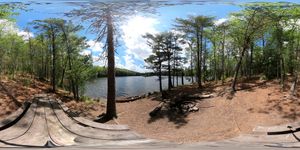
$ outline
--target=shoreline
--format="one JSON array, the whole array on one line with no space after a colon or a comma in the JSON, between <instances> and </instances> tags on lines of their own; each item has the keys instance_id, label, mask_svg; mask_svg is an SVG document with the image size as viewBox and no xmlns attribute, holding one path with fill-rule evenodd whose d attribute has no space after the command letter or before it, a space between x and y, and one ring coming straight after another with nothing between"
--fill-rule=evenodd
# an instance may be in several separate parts
<instances>
[{"instance_id":1,"label":"shoreline","mask_svg":"<svg viewBox=\"0 0 300 150\"><path fill-rule=\"evenodd\" d=\"M126 77L121 77L121 79L117 80L116 81L116 99L128 99L132 97L147 95L150 93L154 93L159 92L159 82L155 80L157 76L145 77L141 76L128 76ZM93 80L86 83L85 87L85 91L83 95L92 99L97 99L104 100L106 99L107 91L106 78L99 78ZM192 83L190 82L192 81L187 79L191 76L185 76L184 85L190 85L195 83L196 82ZM163 90L167 90L168 89L167 84L167 75L166 77L163 81ZM177 87L178 87L182 86L180 78L178 83L179 83ZM175 80L175 87L176 85L176 78ZM138 85L135 84L138 83L142 82ZM135 80L135 77L139 78ZM139 90L134 90L137 89Z\"/></svg>"}]
</instances>

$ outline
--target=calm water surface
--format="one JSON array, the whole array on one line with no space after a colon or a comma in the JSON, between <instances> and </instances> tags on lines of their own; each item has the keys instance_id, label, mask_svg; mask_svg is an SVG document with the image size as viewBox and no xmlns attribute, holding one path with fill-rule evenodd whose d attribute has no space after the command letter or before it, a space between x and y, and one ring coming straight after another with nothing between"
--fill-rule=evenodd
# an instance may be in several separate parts
<instances>
[{"instance_id":1,"label":"calm water surface","mask_svg":"<svg viewBox=\"0 0 300 150\"><path fill-rule=\"evenodd\" d=\"M145 94L149 92L159 91L159 84L158 77L156 76L145 77L141 76L132 76L128 77L116 77L116 95L117 97L124 96L135 96ZM93 98L106 98L107 92L107 78L99 78L88 82L85 87L85 94L83 95ZM162 80L163 89L166 89L168 84L168 79L165 75ZM184 84L191 84L191 78L189 77L184 77ZM181 77L179 77L178 80L178 85L181 85ZM176 82L176 76L175 79L175 85L177 85Z\"/></svg>"}]
</instances>

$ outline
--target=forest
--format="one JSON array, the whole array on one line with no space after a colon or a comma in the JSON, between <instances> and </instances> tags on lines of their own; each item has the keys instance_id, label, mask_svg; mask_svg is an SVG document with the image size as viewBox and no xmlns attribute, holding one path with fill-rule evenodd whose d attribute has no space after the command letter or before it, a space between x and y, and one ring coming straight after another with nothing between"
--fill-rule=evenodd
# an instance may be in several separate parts
<instances>
[{"instance_id":1,"label":"forest","mask_svg":"<svg viewBox=\"0 0 300 150\"><path fill-rule=\"evenodd\" d=\"M296 95L300 65L299 60L300 54L300 8L299 4L280 2L282 3L250 3L241 5L242 11L231 13L226 19L219 21L213 16L191 15L184 18L178 18L173 21L174 26L172 30L154 34L147 34L143 36L152 50L152 54L145 60L145 67L155 73L160 78L160 92L162 92L161 75L168 75L168 90L174 86L171 80L171 76L191 76L192 80L196 82L199 88L205 88L204 83L210 81L219 81L223 83L228 79L232 82L227 92L236 93L236 83L242 78L250 78L256 76L267 80L274 79L279 79L282 90L290 88L291 95ZM19 75L26 75L33 79L50 82L52 91L56 91L58 87L72 92L72 96L76 99L80 99L80 91L90 78L108 76L108 88L108 116L115 116L115 75L142 75L138 73L125 70L115 69L114 55L116 46L114 42L116 38L114 31L116 22L113 15L124 9L136 9L136 7L120 7L117 12L115 5L102 5L97 13L87 9L93 10L93 4L65 14L69 17L81 17L83 21L92 21L90 30L96 34L98 40L104 40L106 49L107 69L93 66L93 60L91 55L85 55L81 52L87 48L87 38L78 34L81 30L87 30L75 22L58 18L50 18L42 20L34 20L28 26L26 36L19 35L13 30L6 28L10 26L15 27L13 16L18 15L16 10L23 9L23 5L15 4L0 4L0 74L8 76L13 79ZM289 77L293 79L292 87L286 87L286 82ZM97 16L92 13L102 14ZM126 15L127 11L121 14ZM33 32L34 36L29 35Z\"/></svg>"},{"instance_id":2,"label":"forest","mask_svg":"<svg viewBox=\"0 0 300 150\"><path fill-rule=\"evenodd\" d=\"M222 81L223 84L226 78L232 78L231 92L236 92L235 87L238 79L243 77L250 78L254 76L259 76L265 79L280 79L281 88L284 89L286 79L288 75L293 77L293 81L292 94L295 94L295 87L298 81L299 59L299 18L300 10L298 4L282 3L255 3L253 4L245 4L243 11L233 13L225 20L221 22L217 22L215 18L210 16L189 16L186 18L177 18L174 22L174 28L175 30L154 35L149 34L144 37L148 39L148 44L153 48L153 54L145 60L149 65L148 67L152 69L159 74L164 70L168 70L170 79L172 73L182 72L182 66L189 60L190 65L185 69L186 74L197 77L197 83L200 89L205 81ZM182 51L188 52L186 56L181 55ZM172 87L171 81L168 88Z\"/></svg>"}]
</instances>

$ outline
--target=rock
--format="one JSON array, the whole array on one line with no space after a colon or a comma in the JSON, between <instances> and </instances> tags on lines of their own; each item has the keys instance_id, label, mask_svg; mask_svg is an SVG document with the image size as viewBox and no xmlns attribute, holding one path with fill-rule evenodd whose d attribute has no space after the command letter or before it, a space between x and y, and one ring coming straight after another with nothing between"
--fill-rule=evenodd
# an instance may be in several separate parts
<instances>
[{"instance_id":1,"label":"rock","mask_svg":"<svg viewBox=\"0 0 300 150\"><path fill-rule=\"evenodd\" d=\"M199 108L195 106L189 109L190 112L194 112L199 111Z\"/></svg>"}]
</instances>

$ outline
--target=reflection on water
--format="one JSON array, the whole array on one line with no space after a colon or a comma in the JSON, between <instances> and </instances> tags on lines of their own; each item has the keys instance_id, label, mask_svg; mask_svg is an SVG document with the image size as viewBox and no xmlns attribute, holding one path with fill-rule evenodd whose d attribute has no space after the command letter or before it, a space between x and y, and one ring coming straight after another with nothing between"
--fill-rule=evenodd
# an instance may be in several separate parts
<instances>
[{"instance_id":1,"label":"reflection on water","mask_svg":"<svg viewBox=\"0 0 300 150\"><path fill-rule=\"evenodd\" d=\"M129 77L116 77L116 95L117 97L124 96L135 96L148 93L149 92L159 91L159 84L158 77L156 76L147 77L139 76L133 76ZM85 87L85 94L83 95L88 96L94 98L106 98L107 92L107 78L98 78L87 83ZM167 89L168 81L166 76L164 76L162 80L163 89ZM184 84L191 84L191 81L189 77L184 77ZM181 85L181 77L179 77L178 80L178 85ZM175 85L177 85L176 82L176 76L175 79Z\"/></svg>"}]
</instances>

